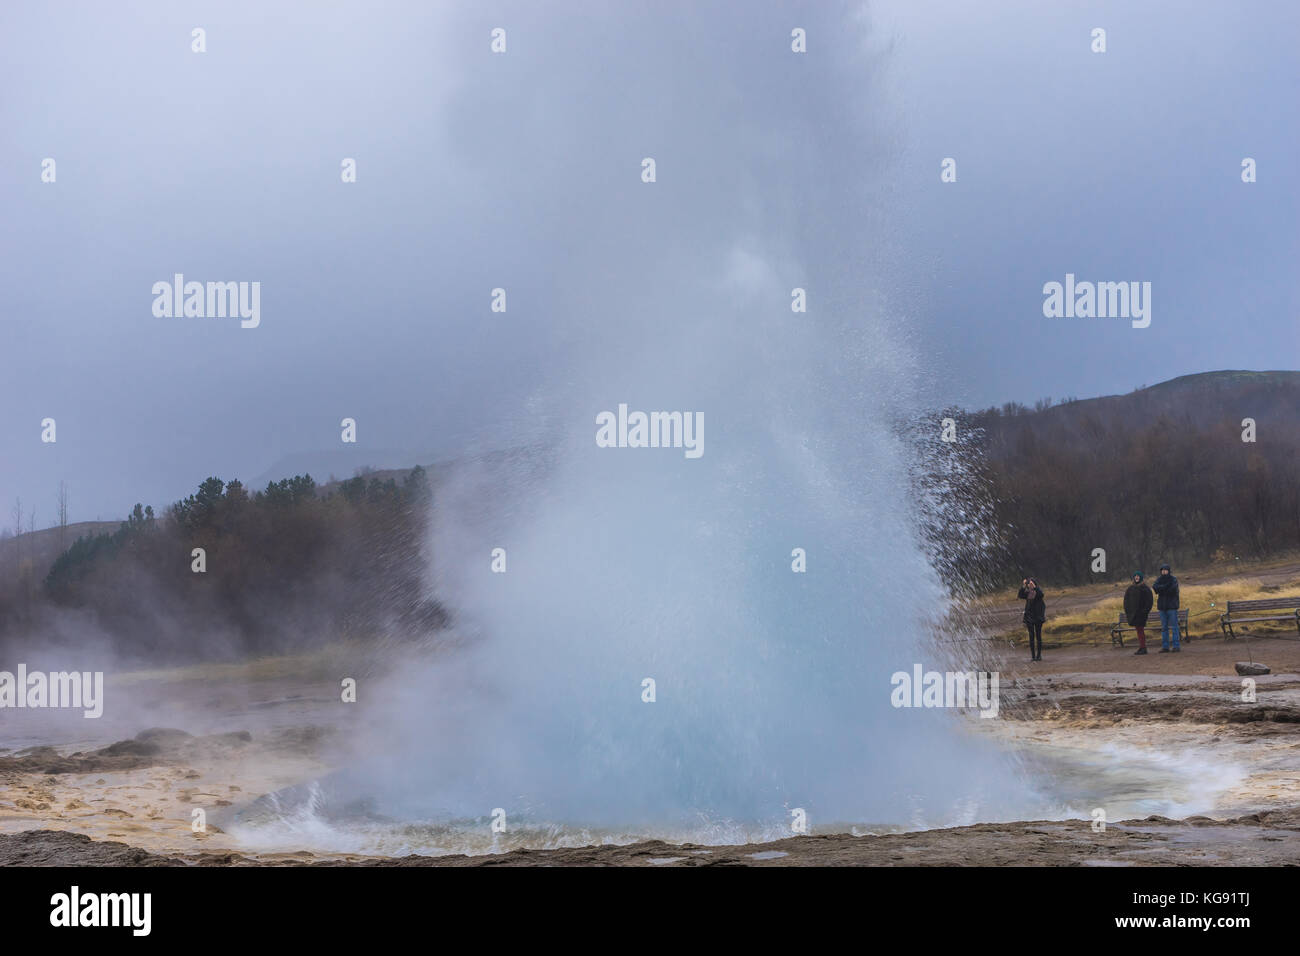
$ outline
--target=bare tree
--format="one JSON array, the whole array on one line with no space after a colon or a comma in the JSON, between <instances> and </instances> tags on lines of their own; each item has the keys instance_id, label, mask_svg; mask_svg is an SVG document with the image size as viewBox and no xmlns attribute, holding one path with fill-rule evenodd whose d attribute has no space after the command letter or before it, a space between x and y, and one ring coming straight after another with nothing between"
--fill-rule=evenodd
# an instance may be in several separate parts
<instances>
[{"instance_id":1,"label":"bare tree","mask_svg":"<svg viewBox=\"0 0 1300 956\"><path fill-rule=\"evenodd\" d=\"M15 576L21 567L22 555L23 511L21 498L17 497L11 512L13 523L14 547L14 564Z\"/></svg>"},{"instance_id":2,"label":"bare tree","mask_svg":"<svg viewBox=\"0 0 1300 956\"><path fill-rule=\"evenodd\" d=\"M57 496L57 504L58 524L60 531L59 540L61 549L66 548L66 529L68 522L68 511L69 495L65 480L60 480Z\"/></svg>"}]
</instances>

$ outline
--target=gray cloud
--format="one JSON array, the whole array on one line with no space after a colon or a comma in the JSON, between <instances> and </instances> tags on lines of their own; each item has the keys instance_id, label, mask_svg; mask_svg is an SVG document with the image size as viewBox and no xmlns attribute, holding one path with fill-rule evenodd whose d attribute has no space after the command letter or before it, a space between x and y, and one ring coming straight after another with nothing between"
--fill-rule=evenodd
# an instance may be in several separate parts
<instances>
[{"instance_id":1,"label":"gray cloud","mask_svg":"<svg viewBox=\"0 0 1300 956\"><path fill-rule=\"evenodd\" d=\"M910 344L927 401L987 404L1048 394L1096 395L1207 368L1294 366L1297 230L1294 7L1283 3L1188 11L1184 4L1007 2L992 4L400 4L293 7L234 3L183 9L156 3L7 8L0 16L0 164L4 373L0 378L0 500L35 503L38 526L52 523L57 481L70 481L73 519L121 517L137 499L163 506L209 474L249 479L300 453L330 452L355 465L508 441L532 416L572 411L536 402L579 368L602 360L615 381L620 357L694 314L703 334L745 335L745 323L717 304L787 315L790 286L808 286L811 312L850 326L855 310L877 315ZM1083 278L1151 280L1155 313L1150 330L1105 320L1044 320L1040 287L1070 271ZM263 324L254 331L225 320L153 318L150 285L178 271L193 279L261 281ZM338 444L341 417L359 420L360 446ZM790 27L808 29L809 54L789 53ZM508 29L508 54L488 53L491 27ZM1259 160L1259 183L1238 181L1241 156ZM1087 51L1092 26L1108 29L1108 53ZM39 443L39 421L58 419L58 445ZM639 183L641 157L657 158L659 182ZM958 183L939 183L939 160L958 159ZM508 314L489 312L489 291L508 288ZM342 157L357 158L358 183L339 183ZM190 52L191 27L207 29L208 53ZM57 159L58 183L39 182L40 160Z\"/></svg>"}]
</instances>

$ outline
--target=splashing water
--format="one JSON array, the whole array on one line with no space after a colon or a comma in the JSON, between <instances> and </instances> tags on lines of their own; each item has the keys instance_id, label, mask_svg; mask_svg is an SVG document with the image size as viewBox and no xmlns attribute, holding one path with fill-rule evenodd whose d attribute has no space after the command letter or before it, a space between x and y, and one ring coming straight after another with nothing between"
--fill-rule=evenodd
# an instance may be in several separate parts
<instances>
[{"instance_id":1,"label":"splashing water","mask_svg":"<svg viewBox=\"0 0 1300 956\"><path fill-rule=\"evenodd\" d=\"M435 492L432 591L457 617L456 647L365 691L380 710L369 760L324 780L317 815L361 807L350 818L484 833L494 809L504 810L507 831L537 839L665 837L706 843L785 836L801 810L811 827L872 823L922 826L1016 817L1022 792L1007 756L948 711L891 707L891 675L919 663L945 670L931 638L949 599L923 544L922 515L938 510L915 489L915 440L898 427L918 415L916 357L883 301L893 250L881 222L889 211L864 188L864 157L881 158L888 135L870 54L850 43L795 86L756 52L754 62L731 63L702 42L699 61L718 75L673 100L664 142L690 136L691 177L632 192L593 175L581 149L556 167L554 190L571 190L579 225L561 246L546 324L548 380L526 406L526 420L482 441L485 447L531 449L489 469L462 468ZM703 415L703 455L691 459L682 448L601 448L596 443L598 414L628 409ZM807 312L792 311L792 288L814 286ZM616 122L627 104L612 93L601 122ZM624 253L614 272L600 266L613 243ZM490 571L495 548L506 551L506 573ZM792 571L795 548L806 553L806 572ZM757 109L736 111L737 89Z\"/></svg>"},{"instance_id":2,"label":"splashing water","mask_svg":"<svg viewBox=\"0 0 1300 956\"><path fill-rule=\"evenodd\" d=\"M681 334L674 357L648 348L636 365L593 373L583 398L568 390L552 402L571 419L547 449L545 475L531 461L490 473L464 472L438 495L433 548L439 596L455 608L462 646L403 674L382 689L379 756L328 781L329 801L337 808L362 799L373 818L473 830L495 810L548 846L564 831L726 842L789 836L793 810L804 810L812 828L832 821L939 825L1015 815L1019 791L1004 755L947 711L891 707L891 674L920 662L934 667L933 626L948 598L920 545L918 510L909 489L910 443L892 425L907 409L905 365L879 328L822 331L774 321L721 339L709 322ZM624 401L633 409L699 411L704 417L704 455L691 460L678 448L597 448L595 415ZM490 553L505 548L506 573L491 572ZM806 552L807 572L792 571L796 547Z\"/></svg>"}]
</instances>

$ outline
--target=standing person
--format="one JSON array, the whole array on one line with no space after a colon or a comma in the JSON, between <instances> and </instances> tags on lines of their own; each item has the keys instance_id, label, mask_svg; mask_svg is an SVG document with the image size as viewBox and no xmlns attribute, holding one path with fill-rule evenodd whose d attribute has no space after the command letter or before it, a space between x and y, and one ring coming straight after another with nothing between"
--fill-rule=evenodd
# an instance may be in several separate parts
<instances>
[{"instance_id":1,"label":"standing person","mask_svg":"<svg viewBox=\"0 0 1300 956\"><path fill-rule=\"evenodd\" d=\"M1162 653L1180 652L1180 639L1178 619L1178 612L1180 604L1178 580L1172 575L1169 563L1160 566L1159 576L1153 587L1157 600L1157 608L1161 621ZM1172 648L1170 641L1170 631L1172 630Z\"/></svg>"},{"instance_id":2,"label":"standing person","mask_svg":"<svg viewBox=\"0 0 1300 956\"><path fill-rule=\"evenodd\" d=\"M1045 604L1042 591L1034 578L1024 578L1017 596L1026 601L1024 613L1022 619L1028 629L1032 661L1041 661L1042 643L1042 628L1045 621Z\"/></svg>"},{"instance_id":3,"label":"standing person","mask_svg":"<svg viewBox=\"0 0 1300 956\"><path fill-rule=\"evenodd\" d=\"M1128 624L1135 629L1140 646L1134 655L1147 655L1144 630L1154 601L1152 589L1144 581L1144 575L1140 572L1135 572L1132 577L1132 582L1124 594L1124 612Z\"/></svg>"}]
</instances>

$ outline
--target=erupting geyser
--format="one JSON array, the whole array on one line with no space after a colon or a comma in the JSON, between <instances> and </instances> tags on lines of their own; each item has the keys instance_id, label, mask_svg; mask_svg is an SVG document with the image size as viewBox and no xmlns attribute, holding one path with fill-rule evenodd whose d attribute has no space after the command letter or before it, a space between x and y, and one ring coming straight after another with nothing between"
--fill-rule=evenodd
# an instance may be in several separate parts
<instances>
[{"instance_id":1,"label":"erupting geyser","mask_svg":"<svg viewBox=\"0 0 1300 956\"><path fill-rule=\"evenodd\" d=\"M525 316L493 314L494 326L529 344L546 376L503 433L479 435L481 448L526 450L488 468L460 467L434 491L431 593L456 615L455 645L364 691L377 728L369 759L311 790L316 817L350 805L436 834L411 848L467 846L446 833L486 834L494 809L524 842L663 836L710 841L788 835L797 809L813 827L860 823L934 824L1013 816L1015 783L1000 752L949 711L891 706L891 674L941 665L932 626L947 610L948 590L926 555L913 438L898 426L922 413L910 320L885 305L905 230L883 187L891 122L861 21L830 15L838 28L864 37L777 70L760 40L719 48L710 38L646 35L651 59L670 49L710 75L648 88L642 74L611 61L600 82L582 82L583 107L562 136L524 109L518 141L475 144L495 183L517 179L516 149L540 149L545 178L511 194L512 202L484 275L512 264L536 277ZM654 183L621 172L649 135L660 163ZM481 393L491 397L504 383L485 355ZM545 92L568 105L574 91L563 85Z\"/></svg>"},{"instance_id":2,"label":"erupting geyser","mask_svg":"<svg viewBox=\"0 0 1300 956\"><path fill-rule=\"evenodd\" d=\"M677 323L618 369L595 363L536 407L572 411L538 418L562 426L516 437L533 451L493 470L463 469L435 495L436 592L455 612L461 645L401 674L384 687L374 762L335 777L317 797L334 807L362 799L386 818L437 826L486 825L492 810L504 809L508 826L550 841L570 831L724 840L789 834L793 811L803 809L812 827L834 823L940 824L1007 816L1012 782L1002 755L948 711L893 708L891 674L938 662L933 627L949 599L922 547L910 443L894 425L910 411L909 363L877 322L749 321L742 337L722 327L740 318ZM600 414L625 403L635 409L674 408L701 413L709 428L703 455L693 458L672 447L623 446L596 441Z\"/></svg>"}]
</instances>

